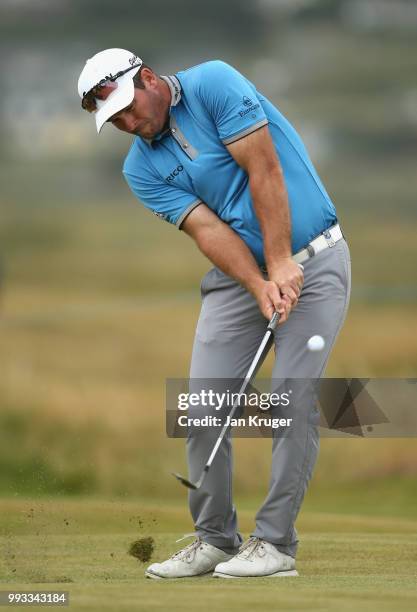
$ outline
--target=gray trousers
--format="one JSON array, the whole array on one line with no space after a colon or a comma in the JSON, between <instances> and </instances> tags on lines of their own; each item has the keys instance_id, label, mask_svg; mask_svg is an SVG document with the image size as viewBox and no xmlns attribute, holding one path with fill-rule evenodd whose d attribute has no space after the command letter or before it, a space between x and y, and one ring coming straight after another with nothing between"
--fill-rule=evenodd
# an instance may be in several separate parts
<instances>
[{"instance_id":1,"label":"gray trousers","mask_svg":"<svg viewBox=\"0 0 417 612\"><path fill-rule=\"evenodd\" d=\"M350 292L350 258L347 243L342 239L333 247L325 250L304 263L304 286L298 303L286 323L278 327L275 333L275 361L272 379L297 378L318 378L322 376L332 348L346 315ZM202 306L194 341L190 372L190 379L229 378L244 378L266 330L266 322L254 298L239 284L214 267L204 277L201 286ZM310 418L306 412L305 420L298 421L297 435L288 437L272 437L272 467L268 493L256 516L256 528L252 534L273 544L282 552L295 557L298 543L297 532L294 525L316 461L319 445L317 418ZM236 553L242 541L237 524L237 516L232 497L232 446L229 434L224 440L201 488L189 492L189 505L196 532L203 540L230 553ZM220 430L213 428L189 436L187 440L187 454L190 480L198 480ZM319 352L311 352L306 349L306 341L317 333L325 339L325 348Z\"/></svg>"}]
</instances>

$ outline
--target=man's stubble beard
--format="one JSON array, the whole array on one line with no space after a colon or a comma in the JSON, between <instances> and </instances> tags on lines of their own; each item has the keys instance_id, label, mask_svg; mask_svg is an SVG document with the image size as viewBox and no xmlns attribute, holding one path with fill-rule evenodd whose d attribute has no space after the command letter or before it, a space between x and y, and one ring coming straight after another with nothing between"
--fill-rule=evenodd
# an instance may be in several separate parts
<instances>
[{"instance_id":1,"label":"man's stubble beard","mask_svg":"<svg viewBox=\"0 0 417 612\"><path fill-rule=\"evenodd\" d=\"M153 138L162 132L169 128L169 109L161 96L152 92L150 99L151 107L155 110L147 120L148 125L146 127L152 129L146 133L136 130L134 133L139 136L149 139Z\"/></svg>"}]
</instances>

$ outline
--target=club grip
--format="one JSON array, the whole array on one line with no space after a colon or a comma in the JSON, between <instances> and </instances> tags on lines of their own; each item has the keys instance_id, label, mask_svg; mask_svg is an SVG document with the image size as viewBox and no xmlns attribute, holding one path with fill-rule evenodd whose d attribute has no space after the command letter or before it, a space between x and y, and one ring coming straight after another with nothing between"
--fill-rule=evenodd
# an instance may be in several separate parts
<instances>
[{"instance_id":1,"label":"club grip","mask_svg":"<svg viewBox=\"0 0 417 612\"><path fill-rule=\"evenodd\" d=\"M270 321L268 325L267 329L272 331L275 330L276 327L278 323L279 319L280 316L278 312L275 312Z\"/></svg>"}]
</instances>

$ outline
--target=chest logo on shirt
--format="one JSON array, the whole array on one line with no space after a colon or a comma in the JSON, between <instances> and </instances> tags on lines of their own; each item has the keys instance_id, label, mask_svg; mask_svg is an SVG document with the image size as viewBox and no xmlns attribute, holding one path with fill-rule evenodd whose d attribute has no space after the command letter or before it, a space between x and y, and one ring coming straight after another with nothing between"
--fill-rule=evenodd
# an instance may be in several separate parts
<instances>
[{"instance_id":1,"label":"chest logo on shirt","mask_svg":"<svg viewBox=\"0 0 417 612\"><path fill-rule=\"evenodd\" d=\"M245 96L243 96L243 105L247 108L244 110L242 110L238 113L240 117L243 117L250 112L255 110L260 107L260 103L254 104L253 102L249 97Z\"/></svg>"},{"instance_id":2,"label":"chest logo on shirt","mask_svg":"<svg viewBox=\"0 0 417 612\"><path fill-rule=\"evenodd\" d=\"M165 178L165 179L168 183L174 180L184 169L185 168L181 165L179 165L172 171L170 175Z\"/></svg>"}]
</instances>

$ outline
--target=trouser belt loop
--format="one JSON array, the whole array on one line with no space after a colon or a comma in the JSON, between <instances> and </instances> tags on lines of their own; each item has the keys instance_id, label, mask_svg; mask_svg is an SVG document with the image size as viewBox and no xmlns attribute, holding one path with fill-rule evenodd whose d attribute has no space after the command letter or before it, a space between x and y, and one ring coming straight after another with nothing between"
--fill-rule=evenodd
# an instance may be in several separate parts
<instances>
[{"instance_id":1,"label":"trouser belt loop","mask_svg":"<svg viewBox=\"0 0 417 612\"><path fill-rule=\"evenodd\" d=\"M315 255L315 251L313 246L310 244L308 244L306 248L308 254L310 258L314 256Z\"/></svg>"},{"instance_id":2,"label":"trouser belt loop","mask_svg":"<svg viewBox=\"0 0 417 612\"><path fill-rule=\"evenodd\" d=\"M327 229L321 234L325 237L328 247L333 247L336 243L332 237L330 233L329 229Z\"/></svg>"}]
</instances>

